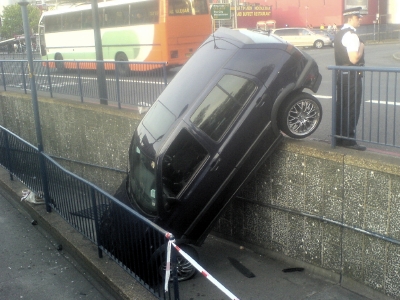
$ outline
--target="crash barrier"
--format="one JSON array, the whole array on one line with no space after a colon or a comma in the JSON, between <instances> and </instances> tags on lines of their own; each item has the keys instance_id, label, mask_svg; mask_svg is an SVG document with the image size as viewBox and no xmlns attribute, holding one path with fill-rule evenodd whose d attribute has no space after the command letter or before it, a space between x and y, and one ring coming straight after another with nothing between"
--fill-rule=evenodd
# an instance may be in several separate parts
<instances>
[{"instance_id":1,"label":"crash barrier","mask_svg":"<svg viewBox=\"0 0 400 300\"><path fill-rule=\"evenodd\" d=\"M109 256L143 286L159 299L179 299L179 285L178 280L185 277L187 272L194 272L193 266L204 276L231 299L239 299L230 292L205 270L182 248L178 246L173 235L150 221L123 203L94 185L63 168L49 156L0 125L0 165L9 171L11 181L14 176L29 188L22 191L21 201L25 200L35 204L45 204L48 212L54 210L79 232L98 246L98 254L101 259L103 252ZM171 251L172 245L176 251Z\"/></svg>"},{"instance_id":2,"label":"crash barrier","mask_svg":"<svg viewBox=\"0 0 400 300\"><path fill-rule=\"evenodd\" d=\"M92 61L46 61L37 60L33 61L36 87L37 92L43 92L51 97L56 93L79 97L81 102L86 101L83 99L97 99L101 98L117 104L120 109L122 105L131 105L145 107L151 106L167 85L167 78L166 63L127 62L121 61L114 62ZM5 91L9 88L15 88L23 90L26 95L30 89L31 81L29 68L27 60L2 60L0 63L0 83ZM105 72L99 72L105 76L106 88L102 87L102 93L107 94L99 97L98 77L96 71L96 64L104 66Z\"/></svg>"},{"instance_id":3,"label":"crash barrier","mask_svg":"<svg viewBox=\"0 0 400 300\"><path fill-rule=\"evenodd\" d=\"M363 41L370 42L378 42L392 40L400 40L400 24L371 24L369 25L361 25L358 29L357 27L357 32L360 37Z\"/></svg>"},{"instance_id":4,"label":"crash barrier","mask_svg":"<svg viewBox=\"0 0 400 300\"><path fill-rule=\"evenodd\" d=\"M26 142L3 127L0 127L0 164L10 172L11 179L15 176L40 198L45 198L47 209L56 211L74 228L98 246L99 257L103 252L107 254L156 297L160 299L179 299L179 287L176 282L168 292L164 292L163 275L165 268L165 249L168 241L166 238L167 232L140 215L135 211L115 199L89 182L82 179L61 167L50 156L39 152L37 148ZM176 265L176 255L174 250L172 259L173 265ZM45 168L41 169L40 157L43 158ZM168 280L167 285L172 284L173 280ZM48 200L45 196L47 188Z\"/></svg>"},{"instance_id":5,"label":"crash barrier","mask_svg":"<svg viewBox=\"0 0 400 300\"><path fill-rule=\"evenodd\" d=\"M328 69L332 71L332 147L336 147L336 138L346 139L344 140L367 142L369 143L400 148L400 132L397 119L400 114L400 84L397 83L400 78L400 68L353 67L347 66L329 66ZM352 109L353 101L346 103L341 100L344 96L353 97L357 92L362 92L360 113L358 117L357 110ZM337 91L336 86L337 82L341 82L341 86L348 85L352 85L356 80L361 80L362 84L362 91L355 89L346 91L343 89ZM350 121L344 122L336 128L336 119L345 119ZM355 135L351 131L351 123L357 123Z\"/></svg>"}]
</instances>

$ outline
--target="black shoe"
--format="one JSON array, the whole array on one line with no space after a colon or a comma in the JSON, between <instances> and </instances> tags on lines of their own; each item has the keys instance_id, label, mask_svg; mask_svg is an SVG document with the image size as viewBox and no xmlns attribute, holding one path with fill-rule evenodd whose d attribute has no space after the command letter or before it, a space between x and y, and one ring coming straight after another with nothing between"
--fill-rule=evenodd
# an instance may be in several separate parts
<instances>
[{"instance_id":1,"label":"black shoe","mask_svg":"<svg viewBox=\"0 0 400 300\"><path fill-rule=\"evenodd\" d=\"M366 149L366 147L361 145L355 144L351 144L353 145L342 145L342 147L355 150L361 151L365 151Z\"/></svg>"}]
</instances>

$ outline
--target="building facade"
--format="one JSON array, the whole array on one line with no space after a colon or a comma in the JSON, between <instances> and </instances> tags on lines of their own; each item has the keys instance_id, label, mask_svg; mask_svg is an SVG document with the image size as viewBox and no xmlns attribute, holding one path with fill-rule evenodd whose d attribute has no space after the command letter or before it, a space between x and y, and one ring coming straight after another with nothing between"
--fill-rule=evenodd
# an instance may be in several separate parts
<instances>
[{"instance_id":1,"label":"building facade","mask_svg":"<svg viewBox=\"0 0 400 300\"><path fill-rule=\"evenodd\" d=\"M236 0L231 2L232 18L231 22L233 27L237 27L256 28L257 21L276 20L276 28L283 27L311 27L318 28L322 26L326 29L329 25L333 26L335 24L338 26L343 25L345 21L342 15L344 9L358 6L362 7L364 16L362 22L363 25L382 24L400 24L400 0L245 0ZM225 0L212 0L215 3L228 2Z\"/></svg>"}]
</instances>

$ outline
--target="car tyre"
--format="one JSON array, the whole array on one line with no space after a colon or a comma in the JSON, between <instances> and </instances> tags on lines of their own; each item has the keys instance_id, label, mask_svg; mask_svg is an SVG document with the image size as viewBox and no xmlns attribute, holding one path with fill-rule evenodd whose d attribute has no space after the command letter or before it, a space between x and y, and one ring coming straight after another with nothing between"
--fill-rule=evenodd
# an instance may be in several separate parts
<instances>
[{"instance_id":1,"label":"car tyre","mask_svg":"<svg viewBox=\"0 0 400 300\"><path fill-rule=\"evenodd\" d=\"M318 127L322 119L322 107L318 99L308 93L302 92L290 97L281 107L279 115L279 127L281 131L290 137L295 138L304 138L311 135Z\"/></svg>"},{"instance_id":2,"label":"car tyre","mask_svg":"<svg viewBox=\"0 0 400 300\"><path fill-rule=\"evenodd\" d=\"M324 44L323 41L319 40L318 40L314 42L314 47L318 49L319 49L323 48Z\"/></svg>"},{"instance_id":3,"label":"car tyre","mask_svg":"<svg viewBox=\"0 0 400 300\"><path fill-rule=\"evenodd\" d=\"M194 277L197 273L197 269L185 258L179 253L177 253L177 274L179 282L188 280ZM162 261L159 266L159 272L161 277L165 278L166 266L166 248L163 244L162 248L156 251L158 258L153 257L153 262L154 264L154 259L158 259ZM192 258L196 261L198 261L199 257L198 253L195 248L186 244L182 244L177 246L181 249ZM170 280L173 280L171 272Z\"/></svg>"}]
</instances>

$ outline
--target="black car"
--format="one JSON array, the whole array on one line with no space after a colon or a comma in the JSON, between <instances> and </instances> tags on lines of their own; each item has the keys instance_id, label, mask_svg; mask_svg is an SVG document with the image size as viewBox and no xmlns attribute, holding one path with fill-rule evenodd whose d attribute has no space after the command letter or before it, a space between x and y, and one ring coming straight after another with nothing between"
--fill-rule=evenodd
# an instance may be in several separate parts
<instances>
[{"instance_id":1,"label":"black car","mask_svg":"<svg viewBox=\"0 0 400 300\"><path fill-rule=\"evenodd\" d=\"M273 36L264 35L247 30L235 30L220 28L207 39L177 74L139 124L132 139L129 151L129 173L123 185L123 196L119 190L118 197L142 214L176 236L178 243L201 245L224 209L240 188L281 142L283 133L294 138L304 138L313 133L321 122L322 110L319 101L302 89L318 90L321 80L317 64L312 58L295 47Z\"/></svg>"}]
</instances>

